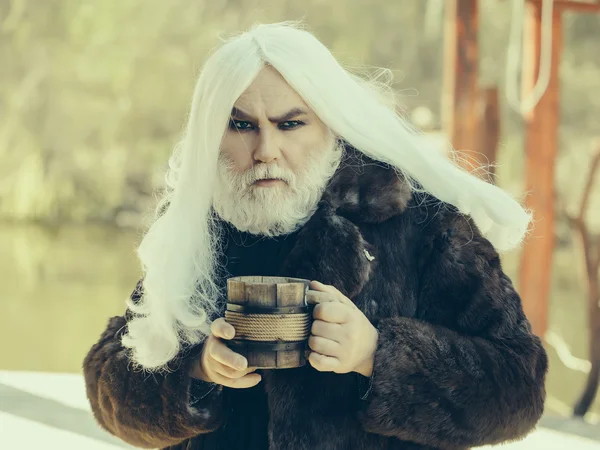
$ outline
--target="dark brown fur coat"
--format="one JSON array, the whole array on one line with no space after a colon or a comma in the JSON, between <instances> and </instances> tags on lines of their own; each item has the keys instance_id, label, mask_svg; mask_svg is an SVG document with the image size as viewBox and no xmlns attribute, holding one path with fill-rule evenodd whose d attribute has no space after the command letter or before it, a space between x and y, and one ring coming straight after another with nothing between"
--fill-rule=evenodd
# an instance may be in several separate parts
<instances>
[{"instance_id":1,"label":"dark brown fur coat","mask_svg":"<svg viewBox=\"0 0 600 450\"><path fill-rule=\"evenodd\" d=\"M331 182L316 213L298 234L296 243L283 264L280 275L313 279L333 285L353 300L380 331L372 380L356 374L319 373L311 367L263 372L263 380L257 387L245 390L208 388L198 398L190 399L190 368L199 352L198 348L182 353L167 376L134 371L120 342L128 316L112 318L98 343L92 347L84 362L87 391L95 417L103 428L131 444L145 448L168 447L179 450L313 450L387 449L392 450L457 450L520 438L532 430L543 411L547 357L539 339L533 335L510 279L503 273L499 256L469 218L428 196L412 194L406 183L384 165L351 152ZM366 257L365 249L376 258L372 262Z\"/></svg>"}]
</instances>

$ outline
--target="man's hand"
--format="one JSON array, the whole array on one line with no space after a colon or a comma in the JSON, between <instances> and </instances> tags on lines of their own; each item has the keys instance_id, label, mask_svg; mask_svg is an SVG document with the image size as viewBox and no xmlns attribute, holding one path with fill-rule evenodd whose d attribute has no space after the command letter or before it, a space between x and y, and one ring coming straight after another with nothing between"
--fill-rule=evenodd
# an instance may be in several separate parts
<instances>
[{"instance_id":1,"label":"man's hand","mask_svg":"<svg viewBox=\"0 0 600 450\"><path fill-rule=\"evenodd\" d=\"M320 371L331 371L337 373L357 372L367 377L372 376L374 354L377 348L378 334L377 330L355 304L334 287L314 281L310 285L311 289L318 292L309 292L308 302L316 305L313 312L314 321L308 343L312 351L309 356L309 362L316 369Z\"/></svg>"},{"instance_id":2,"label":"man's hand","mask_svg":"<svg viewBox=\"0 0 600 450\"><path fill-rule=\"evenodd\" d=\"M225 321L222 317L212 322L211 329L211 334L205 341L201 357L197 363L192 373L193 377L198 378L204 381L211 382L232 388L249 388L258 384L261 380L261 375L252 373L257 368L248 368L248 363L246 358L230 349L223 343L222 339L229 340L235 336L235 330L233 326Z\"/></svg>"}]
</instances>

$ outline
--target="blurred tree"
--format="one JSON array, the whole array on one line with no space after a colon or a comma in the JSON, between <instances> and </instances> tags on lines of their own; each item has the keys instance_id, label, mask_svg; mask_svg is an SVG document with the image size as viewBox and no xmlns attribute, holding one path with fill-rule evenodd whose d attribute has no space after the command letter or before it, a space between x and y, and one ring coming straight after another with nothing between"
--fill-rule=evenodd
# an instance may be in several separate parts
<instances>
[{"instance_id":1,"label":"blurred tree","mask_svg":"<svg viewBox=\"0 0 600 450\"><path fill-rule=\"evenodd\" d=\"M219 41L215 38L245 29L254 23L303 19L347 67L389 67L395 78L394 87L406 111L422 106L434 111L434 124L439 126L442 67L442 34L433 32L442 27L443 1L381 0L332 0L278 1L266 6L263 0L161 1L155 0L0 0L0 195L0 217L8 220L71 221L80 222L99 221L136 226L152 204L151 191L162 184L162 171L171 150L181 134L197 72L209 50ZM569 14L566 24L562 106L563 118L562 138L573 151L597 132L597 121L591 111L600 111L600 97L588 94L596 88L600 69L600 55L596 50L600 17ZM481 83L502 85L511 2L481 2ZM508 167L501 170L500 179L520 185L520 144L503 146L500 156ZM504 143L520 142L519 119L504 107L503 115L512 120L502 129Z\"/></svg>"}]
</instances>

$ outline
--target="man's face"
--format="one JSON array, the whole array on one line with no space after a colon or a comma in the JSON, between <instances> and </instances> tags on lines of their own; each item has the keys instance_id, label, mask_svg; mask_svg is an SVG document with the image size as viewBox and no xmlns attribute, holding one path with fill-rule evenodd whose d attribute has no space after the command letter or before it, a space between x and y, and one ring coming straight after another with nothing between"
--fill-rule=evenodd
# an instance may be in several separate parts
<instances>
[{"instance_id":1,"label":"man's face","mask_svg":"<svg viewBox=\"0 0 600 450\"><path fill-rule=\"evenodd\" d=\"M339 162L341 154L327 127L288 84L276 70L266 66L235 103L229 125L222 142L219 163L219 174L214 202L215 208L222 218L230 222L239 229L257 234L277 235L292 231L316 205L328 181Z\"/></svg>"},{"instance_id":2,"label":"man's face","mask_svg":"<svg viewBox=\"0 0 600 450\"><path fill-rule=\"evenodd\" d=\"M231 164L231 168L240 173L244 172L259 164L276 165L280 168L297 173L305 168L310 158L316 156L315 153L324 151L323 147L328 135L328 129L297 93L291 88L278 72L270 67L265 67L254 81L235 103L230 123L221 146L221 151ZM257 182L254 186L267 188L284 185L282 181L272 181L267 180Z\"/></svg>"}]
</instances>

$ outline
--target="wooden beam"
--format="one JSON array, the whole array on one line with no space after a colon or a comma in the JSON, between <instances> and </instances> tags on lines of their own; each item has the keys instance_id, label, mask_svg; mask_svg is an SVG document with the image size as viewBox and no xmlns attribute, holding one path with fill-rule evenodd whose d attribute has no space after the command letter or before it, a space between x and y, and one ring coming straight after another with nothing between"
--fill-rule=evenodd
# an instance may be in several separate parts
<instances>
[{"instance_id":1,"label":"wooden beam","mask_svg":"<svg viewBox=\"0 0 600 450\"><path fill-rule=\"evenodd\" d=\"M583 253L587 278L589 341L589 351L591 366L585 388L576 403L573 411L575 416L583 418L591 406L597 394L600 378L600 263L600 234L594 235L591 231L586 220L589 207L589 201L600 166L600 142L595 151L587 181L585 185L578 215L574 216L565 211L571 226L577 235Z\"/></svg>"},{"instance_id":2,"label":"wooden beam","mask_svg":"<svg viewBox=\"0 0 600 450\"><path fill-rule=\"evenodd\" d=\"M488 182L495 183L495 165L497 157L497 153L500 137L500 115L498 89L497 87L490 87L478 90L476 107L475 128L472 143L473 146L467 149L463 148L458 149L460 156L460 163L463 168L478 176Z\"/></svg>"},{"instance_id":3,"label":"wooden beam","mask_svg":"<svg viewBox=\"0 0 600 450\"><path fill-rule=\"evenodd\" d=\"M478 110L478 143L476 155L479 157L479 165L486 168L487 173L489 174L488 181L495 181L495 165L497 157L497 152L500 140L500 117L499 96L497 87L488 87L480 91Z\"/></svg>"},{"instance_id":4,"label":"wooden beam","mask_svg":"<svg viewBox=\"0 0 600 450\"><path fill-rule=\"evenodd\" d=\"M554 8L563 11L568 11L586 13L600 13L600 2L593 3L576 1L562 0L554 0ZM528 0L529 3L540 5L542 4L542 0Z\"/></svg>"},{"instance_id":5,"label":"wooden beam","mask_svg":"<svg viewBox=\"0 0 600 450\"><path fill-rule=\"evenodd\" d=\"M444 86L442 100L442 114L443 128L454 148L458 150L472 150L476 144L477 108L477 85L479 57L478 46L478 0L447 0L445 4L444 69Z\"/></svg>"},{"instance_id":6,"label":"wooden beam","mask_svg":"<svg viewBox=\"0 0 600 450\"><path fill-rule=\"evenodd\" d=\"M548 318L548 306L551 287L551 278L555 237L554 236L555 165L559 119L559 65L562 47L561 10L554 10L552 21L552 59L550 81L546 91L537 105L525 118L526 126L525 148L526 158L525 168L526 174L526 206L534 212L534 229L525 242L521 260L520 275L520 289L525 312L531 322L535 333L543 338L547 328ZM530 2L526 6L523 61L523 89L528 95L538 78L541 46L541 9L539 4Z\"/></svg>"}]
</instances>

